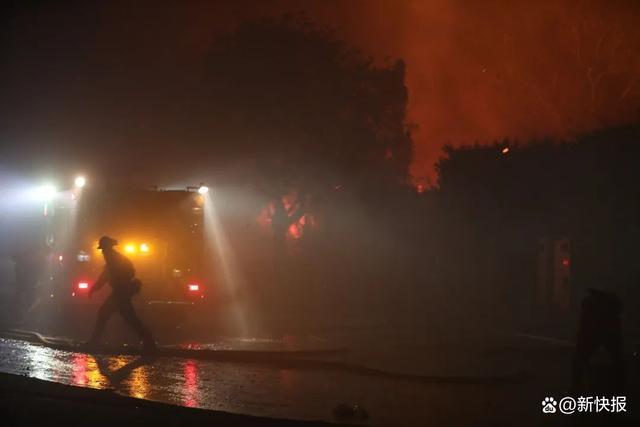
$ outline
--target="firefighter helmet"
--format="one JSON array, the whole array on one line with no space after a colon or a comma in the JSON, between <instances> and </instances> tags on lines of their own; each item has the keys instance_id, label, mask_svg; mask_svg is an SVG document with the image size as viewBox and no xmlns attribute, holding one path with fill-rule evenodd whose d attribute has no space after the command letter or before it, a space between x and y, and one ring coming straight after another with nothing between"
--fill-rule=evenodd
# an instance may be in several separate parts
<instances>
[{"instance_id":1,"label":"firefighter helmet","mask_svg":"<svg viewBox=\"0 0 640 427\"><path fill-rule=\"evenodd\" d=\"M112 247L117 245L118 244L117 240L114 239L108 236L104 236L99 239L98 249L112 248Z\"/></svg>"}]
</instances>

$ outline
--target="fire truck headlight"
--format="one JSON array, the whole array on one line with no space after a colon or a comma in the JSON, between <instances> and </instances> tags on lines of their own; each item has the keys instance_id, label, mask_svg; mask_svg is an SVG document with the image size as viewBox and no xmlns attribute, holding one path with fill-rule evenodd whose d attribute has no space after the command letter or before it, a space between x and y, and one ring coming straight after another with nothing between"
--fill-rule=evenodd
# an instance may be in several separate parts
<instances>
[{"instance_id":1,"label":"fire truck headlight","mask_svg":"<svg viewBox=\"0 0 640 427\"><path fill-rule=\"evenodd\" d=\"M51 184L45 184L35 189L34 194L35 198L42 201L51 201L55 196L57 192L56 188Z\"/></svg>"},{"instance_id":2,"label":"fire truck headlight","mask_svg":"<svg viewBox=\"0 0 640 427\"><path fill-rule=\"evenodd\" d=\"M142 243L139 248L141 253L149 253L150 249L149 245L146 243Z\"/></svg>"},{"instance_id":3,"label":"fire truck headlight","mask_svg":"<svg viewBox=\"0 0 640 427\"><path fill-rule=\"evenodd\" d=\"M76 177L74 183L76 188L82 188L86 185L86 181L85 177L81 176L77 176L79 177Z\"/></svg>"},{"instance_id":4,"label":"fire truck headlight","mask_svg":"<svg viewBox=\"0 0 640 427\"><path fill-rule=\"evenodd\" d=\"M132 254L136 252L136 246L132 244L126 244L124 248L125 252Z\"/></svg>"}]
</instances>

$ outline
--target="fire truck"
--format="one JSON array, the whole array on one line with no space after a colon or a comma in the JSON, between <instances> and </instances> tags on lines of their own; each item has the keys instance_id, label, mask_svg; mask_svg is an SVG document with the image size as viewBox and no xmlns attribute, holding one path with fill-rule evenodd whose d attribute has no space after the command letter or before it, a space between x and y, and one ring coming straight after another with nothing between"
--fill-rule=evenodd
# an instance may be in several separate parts
<instances>
[{"instance_id":1,"label":"fire truck","mask_svg":"<svg viewBox=\"0 0 640 427\"><path fill-rule=\"evenodd\" d=\"M47 242L50 252L49 263L50 297L75 304L92 304L88 297L89 290L104 267L104 261L96 243L104 234L119 240L116 248L133 262L137 277L143 284L140 294L136 299L138 304L202 304L211 294L211 281L212 273L207 262L207 247L203 230L206 193L208 189L204 186L188 188L181 190L137 189L113 186L84 186L85 182L76 180L76 185L72 190L58 193L54 201L45 206L44 214L47 224Z\"/></svg>"}]
</instances>

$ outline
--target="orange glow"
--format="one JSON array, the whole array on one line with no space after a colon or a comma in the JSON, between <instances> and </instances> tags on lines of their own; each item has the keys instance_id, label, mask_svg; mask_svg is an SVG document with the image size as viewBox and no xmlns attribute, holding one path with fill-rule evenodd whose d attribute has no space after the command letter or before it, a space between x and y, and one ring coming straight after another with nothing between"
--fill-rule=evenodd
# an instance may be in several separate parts
<instances>
[{"instance_id":1,"label":"orange glow","mask_svg":"<svg viewBox=\"0 0 640 427\"><path fill-rule=\"evenodd\" d=\"M126 253L132 254L136 253L136 246L133 244L129 244L125 245L125 249L124 247Z\"/></svg>"},{"instance_id":2,"label":"orange glow","mask_svg":"<svg viewBox=\"0 0 640 427\"><path fill-rule=\"evenodd\" d=\"M506 148L503 148L501 152L503 153L501 154L507 154L511 151L510 150L508 147L504 147Z\"/></svg>"},{"instance_id":3,"label":"orange glow","mask_svg":"<svg viewBox=\"0 0 640 427\"><path fill-rule=\"evenodd\" d=\"M133 397L140 398L142 399L147 398L149 386L147 371L146 367L143 366L136 369L132 372L131 379L131 393Z\"/></svg>"},{"instance_id":4,"label":"orange glow","mask_svg":"<svg viewBox=\"0 0 640 427\"><path fill-rule=\"evenodd\" d=\"M318 225L313 215L309 214L305 214L295 223L291 224L288 230L288 234L290 238L299 239L304 234L304 230L310 227L316 228Z\"/></svg>"},{"instance_id":5,"label":"orange glow","mask_svg":"<svg viewBox=\"0 0 640 427\"><path fill-rule=\"evenodd\" d=\"M387 58L403 58L407 61L408 122L417 125L412 135L416 145L410 172L415 176L429 177L434 183L437 177L433 164L441 155L442 145L448 141L463 144L509 137L525 140L536 135L566 136L576 131L581 133L605 123L618 124L636 119L638 110L637 1L595 1L535 2L513 1L465 2L447 0L347 1L280 1L245 2L256 7L238 7L235 2L155 2L153 13L158 22L172 22L171 26L161 25L144 27L146 37L137 37L139 29L131 23L131 37L114 37L113 43L124 45L131 54L125 58L133 61L126 70L147 66L148 58L157 58L159 76L167 81L165 89L175 87L194 73L202 73L213 41L242 22L264 17L305 16L322 28L335 28L338 38L382 62ZM118 34L122 27L117 12L105 15L103 34ZM149 17L147 7L130 9L130 23L141 22ZM29 39L30 26L16 24L16 38ZM70 105L81 105L79 92L70 94ZM164 131L159 125L152 136L160 139ZM61 129L71 128L68 123L60 123ZM161 55L168 49L177 55ZM116 61L116 57L108 56L105 61ZM172 68L176 61L184 66ZM71 121L74 113L63 117Z\"/></svg>"},{"instance_id":6,"label":"orange glow","mask_svg":"<svg viewBox=\"0 0 640 427\"><path fill-rule=\"evenodd\" d=\"M305 213L295 222L289 225L287 232L287 237L291 239L299 239L303 234L307 226L318 227L313 215ZM264 228L270 227L272 223L272 219L275 213L275 206L274 202L270 202L264 206L256 218L257 223ZM285 211L288 212L289 217L297 214L296 197L294 193L282 197L282 201ZM342 184L338 184L333 187L336 191L342 189Z\"/></svg>"},{"instance_id":7,"label":"orange glow","mask_svg":"<svg viewBox=\"0 0 640 427\"><path fill-rule=\"evenodd\" d=\"M150 250L149 245L147 243L144 243L140 244L140 252L144 253L148 253Z\"/></svg>"},{"instance_id":8,"label":"orange glow","mask_svg":"<svg viewBox=\"0 0 640 427\"><path fill-rule=\"evenodd\" d=\"M126 381L128 383L130 394L134 397L143 399L147 397L149 388L148 371L146 366L139 366L132 370ZM118 356L109 363L109 368L115 372L120 369L125 368L129 363L133 363L135 361L125 356Z\"/></svg>"},{"instance_id":9,"label":"orange glow","mask_svg":"<svg viewBox=\"0 0 640 427\"><path fill-rule=\"evenodd\" d=\"M301 237L302 235L302 227L299 223L295 223L290 225L289 230L289 234L292 238L297 239Z\"/></svg>"},{"instance_id":10,"label":"orange glow","mask_svg":"<svg viewBox=\"0 0 640 427\"><path fill-rule=\"evenodd\" d=\"M101 388L104 386L105 380L101 373L95 359L91 356L88 356L87 361L87 372L88 386L94 388Z\"/></svg>"}]
</instances>

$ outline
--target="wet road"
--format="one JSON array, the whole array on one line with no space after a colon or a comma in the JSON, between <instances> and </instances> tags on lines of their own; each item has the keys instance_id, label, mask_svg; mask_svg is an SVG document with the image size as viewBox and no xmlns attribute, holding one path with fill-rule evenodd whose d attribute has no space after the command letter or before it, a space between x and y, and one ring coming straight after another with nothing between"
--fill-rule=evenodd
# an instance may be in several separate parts
<instances>
[{"instance_id":1,"label":"wet road","mask_svg":"<svg viewBox=\"0 0 640 427\"><path fill-rule=\"evenodd\" d=\"M540 417L539 396L559 391L561 386L555 368L549 368L549 361L565 359L565 355L554 352L537 357L537 362L528 362L518 354L533 377L523 381L505 384L473 384L421 383L404 379L381 378L329 370L285 369L257 364L222 362L176 358L147 359L139 356L101 356L57 350L39 345L11 339L0 339L0 371L84 387L111 388L124 395L179 405L269 417L334 421L333 410L340 402L356 402L368 411L371 417L363 424L380 425L422 425L445 422L449 425L470 425L480 419L490 419L497 423L508 425L509 420L524 417L526 425L537 425ZM448 357L453 365L465 366L464 359L469 355L451 353ZM502 358L514 359L514 354L498 354L493 356L495 364ZM228 348L228 343L219 345Z\"/></svg>"},{"instance_id":2,"label":"wet road","mask_svg":"<svg viewBox=\"0 0 640 427\"><path fill-rule=\"evenodd\" d=\"M129 396L180 405L256 415L302 419L327 419L331 414L332 406L327 407L321 403L312 405L307 402L303 405L296 401L301 397L295 390L297 378L295 371L257 366L173 358L157 358L153 359L137 356L119 356L107 357L57 350L30 343L2 338L0 342L0 371L24 375L71 385L95 388L112 388L121 393Z\"/></svg>"}]
</instances>

